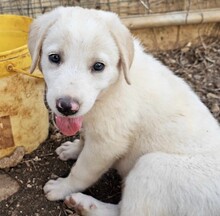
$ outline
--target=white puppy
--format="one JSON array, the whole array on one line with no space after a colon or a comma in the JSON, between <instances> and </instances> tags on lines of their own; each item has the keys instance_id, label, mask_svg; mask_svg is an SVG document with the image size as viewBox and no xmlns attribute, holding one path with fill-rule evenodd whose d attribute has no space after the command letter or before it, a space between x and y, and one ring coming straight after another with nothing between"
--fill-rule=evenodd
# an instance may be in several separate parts
<instances>
[{"instance_id":1,"label":"white puppy","mask_svg":"<svg viewBox=\"0 0 220 216\"><path fill-rule=\"evenodd\" d=\"M66 202L84 215L89 216L200 216L220 216L220 127L208 110L186 83L150 55L145 53L137 40L134 40L127 29L114 13L72 7L66 8L61 7L36 19L33 23L30 31L29 46L33 61L32 72L38 64L44 75L48 89L47 98L50 107L55 114L58 127L65 135L74 135L83 126L85 140L65 143L56 150L61 159L78 158L68 177L50 181L43 187L48 200L58 200L66 198ZM110 167L115 167L124 180L124 186L122 199L119 205L105 204L93 198L76 192L83 191L97 181Z\"/></svg>"}]
</instances>

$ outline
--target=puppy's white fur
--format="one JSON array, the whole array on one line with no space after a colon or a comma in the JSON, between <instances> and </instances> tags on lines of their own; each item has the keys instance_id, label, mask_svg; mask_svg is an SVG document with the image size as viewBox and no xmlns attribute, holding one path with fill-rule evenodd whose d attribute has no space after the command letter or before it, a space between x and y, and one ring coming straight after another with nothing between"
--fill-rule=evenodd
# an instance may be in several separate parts
<instances>
[{"instance_id":1,"label":"puppy's white fur","mask_svg":"<svg viewBox=\"0 0 220 216\"><path fill-rule=\"evenodd\" d=\"M33 61L32 71L38 63L42 69L48 87L47 100L54 113L59 114L55 106L55 99L68 95L79 100L81 104L80 110L75 116L84 116L83 126L85 135L84 143L76 142L76 146L66 145L57 149L58 155L65 160L72 157L66 151L71 151L74 157L79 156L68 177L49 181L44 188L48 200L57 200L66 198L66 200L76 207L80 205L81 215L98 216L104 215L115 216L135 215L142 216L220 216L220 129L218 124L204 105L185 82L176 76L167 68L150 55L145 53L137 40L134 40L115 14L108 12L98 11L79 8L59 8L34 20L30 33L29 46ZM80 194L70 194L84 190L97 181L102 174L111 167L115 167L124 179L125 185L120 205L116 206L102 203L90 197ZM60 65L55 65L49 62L48 57L49 53L57 53L61 55L62 61ZM104 71L99 73L90 71L95 61L102 61L106 66Z\"/></svg>"}]
</instances>

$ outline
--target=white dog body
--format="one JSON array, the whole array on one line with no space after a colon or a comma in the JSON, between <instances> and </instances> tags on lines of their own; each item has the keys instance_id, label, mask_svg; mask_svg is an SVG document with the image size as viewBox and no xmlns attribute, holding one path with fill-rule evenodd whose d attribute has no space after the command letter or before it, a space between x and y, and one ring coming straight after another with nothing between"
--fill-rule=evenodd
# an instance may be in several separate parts
<instances>
[{"instance_id":1,"label":"white dog body","mask_svg":"<svg viewBox=\"0 0 220 216\"><path fill-rule=\"evenodd\" d=\"M120 22L116 15L106 12L76 8L59 8L35 20L31 30L29 46L33 61L33 70L39 61L48 87L47 100L54 113L61 115L56 108L56 99L66 95L80 100L80 110L72 117L83 116L84 143L78 141L75 145L64 144L56 150L62 160L79 156L68 177L49 181L44 188L48 200L57 200L66 198L68 203L80 211L82 215L95 216L123 216L127 215L148 216L220 216L220 129L218 124L207 109L184 81L176 76L166 67L149 55L145 53L137 40L132 39L128 31ZM76 192L84 190L98 180L109 168L114 166L126 181L120 205L105 204L85 195ZM97 61L105 62L105 69L101 72L91 72L91 65ZM49 53L59 53L62 60L59 65L52 64L48 60ZM127 82L132 82L129 86Z\"/></svg>"}]
</instances>

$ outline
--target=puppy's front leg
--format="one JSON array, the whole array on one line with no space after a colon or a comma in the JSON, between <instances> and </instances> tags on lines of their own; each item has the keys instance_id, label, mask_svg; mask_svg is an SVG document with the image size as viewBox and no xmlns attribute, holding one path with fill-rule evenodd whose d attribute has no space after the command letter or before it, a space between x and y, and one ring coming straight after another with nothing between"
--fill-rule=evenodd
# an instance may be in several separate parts
<instances>
[{"instance_id":1,"label":"puppy's front leg","mask_svg":"<svg viewBox=\"0 0 220 216\"><path fill-rule=\"evenodd\" d=\"M63 199L68 195L75 192L83 191L97 181L101 176L103 174L109 169L118 157L125 153L126 148L122 147L121 145L120 149L118 144L116 147L116 143L95 143L90 141L89 143L85 142L84 148L79 156L77 161L72 168L70 173L68 177L64 178L60 178L56 180L51 180L45 185L44 190L46 197L50 200L59 200Z\"/></svg>"}]
</instances>

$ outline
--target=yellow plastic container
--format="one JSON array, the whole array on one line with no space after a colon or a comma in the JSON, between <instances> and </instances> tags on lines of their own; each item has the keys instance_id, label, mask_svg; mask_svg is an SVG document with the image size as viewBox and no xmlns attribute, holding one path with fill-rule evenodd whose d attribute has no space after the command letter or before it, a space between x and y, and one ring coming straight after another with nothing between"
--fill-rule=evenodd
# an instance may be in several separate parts
<instances>
[{"instance_id":1,"label":"yellow plastic container","mask_svg":"<svg viewBox=\"0 0 220 216\"><path fill-rule=\"evenodd\" d=\"M27 42L29 27L32 21L32 18L13 15L0 15L0 159L12 154L16 148L21 146L25 148L25 153L29 153L38 147L40 143L44 141L48 134L48 128L49 124L48 117L48 112L43 102L45 85L41 72L36 70L32 75L29 74L29 70L31 63L31 58L27 46Z\"/></svg>"}]
</instances>

